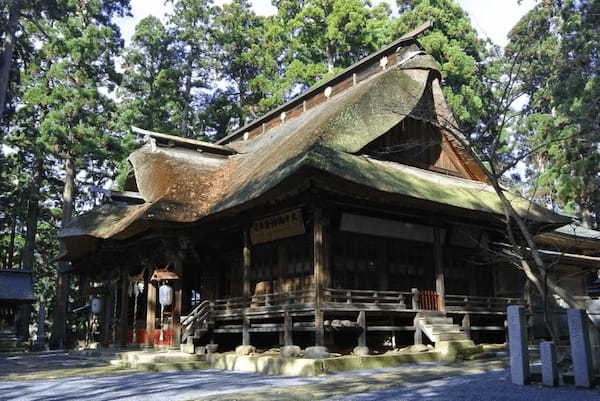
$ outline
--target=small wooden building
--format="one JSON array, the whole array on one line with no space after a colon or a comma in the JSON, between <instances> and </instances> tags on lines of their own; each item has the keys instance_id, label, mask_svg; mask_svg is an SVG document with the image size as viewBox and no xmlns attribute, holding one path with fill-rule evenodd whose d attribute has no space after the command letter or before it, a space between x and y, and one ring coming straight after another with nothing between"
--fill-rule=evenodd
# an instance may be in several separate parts
<instances>
[{"instance_id":1,"label":"small wooden building","mask_svg":"<svg viewBox=\"0 0 600 401\"><path fill-rule=\"evenodd\" d=\"M445 129L452 117L442 93L438 63L417 44L419 30L404 37L214 144L146 131L147 143L130 155L131 172L124 191L113 193L111 202L77 218L59 233L75 272L88 280L94 292L106 302L100 316L103 342L177 345L182 341L215 342L224 347L239 345L316 344L352 348L356 343L373 347L393 347L420 341L423 333L432 341L470 337L483 341L503 340L506 305L523 302L523 276L487 252L493 243L504 242L505 218L497 195L488 183L481 163ZM549 231L566 224L571 220L509 193L515 208L535 232ZM159 288L165 284L174 289L173 303L160 307Z\"/></svg>"},{"instance_id":2,"label":"small wooden building","mask_svg":"<svg viewBox=\"0 0 600 401\"><path fill-rule=\"evenodd\" d=\"M22 268L17 268L13 269L0 269L0 352L6 352L19 350L24 347L24 342L29 340L29 327L32 305L35 300L32 288L32 276L30 271L23 270Z\"/></svg>"}]
</instances>

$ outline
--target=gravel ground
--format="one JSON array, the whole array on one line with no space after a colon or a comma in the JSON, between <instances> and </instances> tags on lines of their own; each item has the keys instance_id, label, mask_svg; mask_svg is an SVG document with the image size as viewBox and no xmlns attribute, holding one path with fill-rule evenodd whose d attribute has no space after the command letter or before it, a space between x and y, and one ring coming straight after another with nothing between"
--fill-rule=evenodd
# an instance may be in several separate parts
<instances>
[{"instance_id":1,"label":"gravel ground","mask_svg":"<svg viewBox=\"0 0 600 401\"><path fill-rule=\"evenodd\" d=\"M479 374L467 375L429 381L422 383L370 392L330 398L326 401L402 401L407 400L450 401L589 401L600 400L600 390L586 390L569 387L546 388L538 385L518 386L511 383L509 374L507 370Z\"/></svg>"},{"instance_id":2,"label":"gravel ground","mask_svg":"<svg viewBox=\"0 0 600 401\"><path fill-rule=\"evenodd\" d=\"M308 378L282 377L215 370L201 370L197 371L188 371L141 373L113 376L75 377L47 380L10 381L0 382L0 401L33 401L37 400L52 401L72 401L141 400L145 401L158 400L162 401L171 400L175 401L197 399L241 391L263 390L275 386L293 386L309 384L324 380L321 378Z\"/></svg>"},{"instance_id":3,"label":"gravel ground","mask_svg":"<svg viewBox=\"0 0 600 401\"><path fill-rule=\"evenodd\" d=\"M534 386L517 387L510 382L508 371L503 369L503 361L476 361L462 364L432 364L409 365L365 371L355 371L315 378L283 377L215 370L208 370L144 373L133 373L114 375L90 375L55 379L0 381L0 401L32 401L36 400L59 401L92 400L96 401L119 400L163 401L214 400L257 400L266 401L327 399L331 401L411 400L486 401L589 401L600 400L600 390L581 390L570 387L562 387L551 389Z\"/></svg>"}]
</instances>

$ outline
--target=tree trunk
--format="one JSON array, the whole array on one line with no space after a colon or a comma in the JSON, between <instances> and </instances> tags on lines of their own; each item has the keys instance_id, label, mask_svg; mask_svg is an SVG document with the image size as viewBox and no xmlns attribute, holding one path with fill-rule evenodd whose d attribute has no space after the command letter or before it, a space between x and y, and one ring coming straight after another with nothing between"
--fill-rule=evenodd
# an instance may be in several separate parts
<instances>
[{"instance_id":1,"label":"tree trunk","mask_svg":"<svg viewBox=\"0 0 600 401\"><path fill-rule=\"evenodd\" d=\"M11 229L7 256L6 267L8 269L12 269L14 262L14 257L15 243L17 223L17 217L15 212L11 224Z\"/></svg>"},{"instance_id":2,"label":"tree trunk","mask_svg":"<svg viewBox=\"0 0 600 401\"><path fill-rule=\"evenodd\" d=\"M66 318L69 282L69 275L65 273L69 267L68 262L60 262L57 273L56 290L56 303L54 312L52 341L54 346L58 348L64 347L66 331ZM75 172L73 160L71 155L67 154L64 161L65 175L65 182L63 192L63 205L61 227L65 227L70 220L72 216L75 185Z\"/></svg>"},{"instance_id":3,"label":"tree trunk","mask_svg":"<svg viewBox=\"0 0 600 401\"><path fill-rule=\"evenodd\" d=\"M4 112L8 87L10 71L12 66L12 61L16 38L15 35L21 4L20 5L21 0L13 0L9 9L9 16L4 39L4 49L2 54L2 58L0 62L0 121L3 121Z\"/></svg>"},{"instance_id":4,"label":"tree trunk","mask_svg":"<svg viewBox=\"0 0 600 401\"><path fill-rule=\"evenodd\" d=\"M39 192L43 176L43 170L44 166L41 157L38 157L34 166L33 176L28 198L28 203L26 223L26 230L25 243L23 253L23 269L27 271L32 271L34 266L37 228L39 217Z\"/></svg>"},{"instance_id":5,"label":"tree trunk","mask_svg":"<svg viewBox=\"0 0 600 401\"><path fill-rule=\"evenodd\" d=\"M181 135L185 137L189 137L189 117L190 105L191 101L190 99L191 91L191 87L192 71L190 67L187 75L185 85L184 94L185 92L184 99L184 106L182 114L182 118L180 127Z\"/></svg>"},{"instance_id":6,"label":"tree trunk","mask_svg":"<svg viewBox=\"0 0 600 401\"><path fill-rule=\"evenodd\" d=\"M334 71L334 57L333 50L331 42L327 41L325 50L326 54L326 60L328 73L333 73Z\"/></svg>"}]
</instances>

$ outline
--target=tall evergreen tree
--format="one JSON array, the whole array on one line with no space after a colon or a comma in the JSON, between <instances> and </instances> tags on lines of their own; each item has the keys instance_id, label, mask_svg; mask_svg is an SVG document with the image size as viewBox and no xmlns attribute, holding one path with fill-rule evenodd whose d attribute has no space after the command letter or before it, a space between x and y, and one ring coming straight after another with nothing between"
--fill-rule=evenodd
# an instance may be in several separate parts
<instances>
[{"instance_id":1,"label":"tall evergreen tree","mask_svg":"<svg viewBox=\"0 0 600 401\"><path fill-rule=\"evenodd\" d=\"M149 16L139 22L124 55L122 67L125 71L118 93L120 102L120 118L124 125L123 130L127 131L130 125L135 125L145 129L171 133L179 133L182 112L184 105L180 89L180 75L177 69L177 53L175 47L175 39L157 17Z\"/></svg>"},{"instance_id":2,"label":"tall evergreen tree","mask_svg":"<svg viewBox=\"0 0 600 401\"><path fill-rule=\"evenodd\" d=\"M516 66L521 72L517 90L524 95L525 103L513 128L520 146L530 151L528 175L530 191L548 205L579 214L589 227L594 225L599 217L597 206L600 195L598 142L600 105L598 98L600 79L598 75L600 36L598 25L599 0L555 2L545 1L534 8L514 27L509 36L510 40L506 53L515 60ZM541 144L547 144L543 149L532 152Z\"/></svg>"},{"instance_id":3,"label":"tall evergreen tree","mask_svg":"<svg viewBox=\"0 0 600 401\"><path fill-rule=\"evenodd\" d=\"M442 85L444 95L461 129L465 132L476 132L477 126L488 112L490 107L489 103L491 95L484 82L486 76L489 72L486 60L489 54L485 41L480 38L473 27L467 14L454 0L397 0L398 9L403 12L395 22L394 31L396 36L407 32L428 21L433 21L433 28L420 37L419 41L427 53L431 54L441 65Z\"/></svg>"}]
</instances>

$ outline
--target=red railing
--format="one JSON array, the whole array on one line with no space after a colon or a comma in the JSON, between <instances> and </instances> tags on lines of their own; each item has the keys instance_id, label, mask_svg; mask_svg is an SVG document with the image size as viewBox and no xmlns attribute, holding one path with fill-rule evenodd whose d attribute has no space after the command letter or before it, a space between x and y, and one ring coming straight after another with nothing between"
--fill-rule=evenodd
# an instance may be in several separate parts
<instances>
[{"instance_id":1,"label":"red railing","mask_svg":"<svg viewBox=\"0 0 600 401\"><path fill-rule=\"evenodd\" d=\"M423 310L440 310L440 298L437 292L430 290L420 290L419 293L419 308Z\"/></svg>"}]
</instances>

